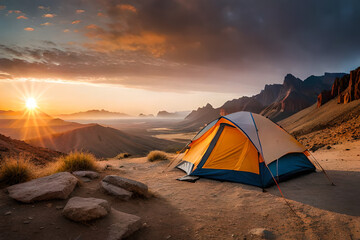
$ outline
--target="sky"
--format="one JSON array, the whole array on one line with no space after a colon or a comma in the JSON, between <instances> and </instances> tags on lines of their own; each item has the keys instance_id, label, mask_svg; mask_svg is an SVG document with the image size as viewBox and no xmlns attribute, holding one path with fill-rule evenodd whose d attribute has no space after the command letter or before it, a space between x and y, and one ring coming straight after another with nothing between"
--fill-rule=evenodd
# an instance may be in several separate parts
<instances>
[{"instance_id":1,"label":"sky","mask_svg":"<svg viewBox=\"0 0 360 240\"><path fill-rule=\"evenodd\" d=\"M147 0L141 1L119 0L0 0L0 110L18 110L24 107L24 98L35 97L41 109L50 114L68 113L93 109L104 109L136 115L140 113L155 114L161 110L173 111L192 110L209 103L218 108L227 100L257 94L266 84L281 83L288 72L302 79L312 75L321 75L325 72L347 72L360 66L360 33L357 28L360 21L360 1L305 0L301 1L287 0L270 1L266 0Z\"/></svg>"}]
</instances>

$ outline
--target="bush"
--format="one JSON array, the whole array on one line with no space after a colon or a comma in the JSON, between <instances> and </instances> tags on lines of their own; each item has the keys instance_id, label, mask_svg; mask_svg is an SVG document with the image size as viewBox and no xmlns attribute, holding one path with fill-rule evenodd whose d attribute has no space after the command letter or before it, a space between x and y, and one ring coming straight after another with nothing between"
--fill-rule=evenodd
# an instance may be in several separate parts
<instances>
[{"instance_id":1,"label":"bush","mask_svg":"<svg viewBox=\"0 0 360 240\"><path fill-rule=\"evenodd\" d=\"M127 158L131 156L131 154L127 153L121 153L119 154L114 158L121 160L119 159L122 159Z\"/></svg>"},{"instance_id":2,"label":"bush","mask_svg":"<svg viewBox=\"0 0 360 240\"><path fill-rule=\"evenodd\" d=\"M153 161L162 160L166 160L168 159L168 155L165 152L156 150L155 151L151 151L147 156L148 161L153 162Z\"/></svg>"},{"instance_id":3,"label":"bush","mask_svg":"<svg viewBox=\"0 0 360 240\"><path fill-rule=\"evenodd\" d=\"M24 158L20 156L16 158L13 158L15 157L5 159L0 168L0 180L6 184L11 185L20 183L28 181L33 178L33 165L29 163L29 161Z\"/></svg>"},{"instance_id":4,"label":"bush","mask_svg":"<svg viewBox=\"0 0 360 240\"><path fill-rule=\"evenodd\" d=\"M93 154L81 152L72 152L65 156L60 158L59 161L59 165L57 169L57 172L61 172L65 171L72 172L77 171L88 170L97 171L98 169L98 164L97 164L95 156Z\"/></svg>"}]
</instances>

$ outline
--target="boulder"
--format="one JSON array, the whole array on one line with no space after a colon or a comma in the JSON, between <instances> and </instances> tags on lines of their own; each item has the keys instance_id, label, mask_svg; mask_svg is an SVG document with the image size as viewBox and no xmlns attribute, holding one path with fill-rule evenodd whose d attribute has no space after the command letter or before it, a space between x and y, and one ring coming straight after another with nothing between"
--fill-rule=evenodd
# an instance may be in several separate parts
<instances>
[{"instance_id":1,"label":"boulder","mask_svg":"<svg viewBox=\"0 0 360 240\"><path fill-rule=\"evenodd\" d=\"M74 189L78 182L77 178L71 174L67 172L61 172L52 175L40 178L27 182L19 184L14 185L7 188L10 197L18 201L26 203L43 200L58 199L66 199Z\"/></svg>"},{"instance_id":2,"label":"boulder","mask_svg":"<svg viewBox=\"0 0 360 240\"><path fill-rule=\"evenodd\" d=\"M137 181L129 179L114 175L107 175L102 181L116 186L122 188L126 190L134 193L137 195L144 196L148 196L148 189L147 185Z\"/></svg>"},{"instance_id":3,"label":"boulder","mask_svg":"<svg viewBox=\"0 0 360 240\"><path fill-rule=\"evenodd\" d=\"M323 90L325 91L323 91L318 95L317 100L317 108L319 108L326 103L332 99L331 91Z\"/></svg>"},{"instance_id":4,"label":"boulder","mask_svg":"<svg viewBox=\"0 0 360 240\"><path fill-rule=\"evenodd\" d=\"M142 227L142 225L140 221L140 217L115 210L116 209L111 209L111 214L114 219L114 223L109 226L109 234L107 239L110 240L117 240L125 238L129 236L133 233L138 230Z\"/></svg>"},{"instance_id":5,"label":"boulder","mask_svg":"<svg viewBox=\"0 0 360 240\"><path fill-rule=\"evenodd\" d=\"M269 231L264 228L254 228L249 231L249 234L253 236L256 236L262 239L275 239L275 238L274 234L270 231Z\"/></svg>"},{"instance_id":6,"label":"boulder","mask_svg":"<svg viewBox=\"0 0 360 240\"><path fill-rule=\"evenodd\" d=\"M109 214L110 210L110 206L107 201L102 199L92 198L72 197L67 203L62 212L63 215L67 218L77 222L83 222L101 218Z\"/></svg>"},{"instance_id":7,"label":"boulder","mask_svg":"<svg viewBox=\"0 0 360 240\"><path fill-rule=\"evenodd\" d=\"M92 171L76 171L72 173L74 175L78 177L84 177L92 179L100 178L98 177L100 176L99 173Z\"/></svg>"},{"instance_id":8,"label":"boulder","mask_svg":"<svg viewBox=\"0 0 360 240\"><path fill-rule=\"evenodd\" d=\"M128 200L132 197L132 193L124 189L111 184L103 181L101 181L100 184L102 189L106 191L105 192L109 193L107 194L113 195L123 200Z\"/></svg>"}]
</instances>

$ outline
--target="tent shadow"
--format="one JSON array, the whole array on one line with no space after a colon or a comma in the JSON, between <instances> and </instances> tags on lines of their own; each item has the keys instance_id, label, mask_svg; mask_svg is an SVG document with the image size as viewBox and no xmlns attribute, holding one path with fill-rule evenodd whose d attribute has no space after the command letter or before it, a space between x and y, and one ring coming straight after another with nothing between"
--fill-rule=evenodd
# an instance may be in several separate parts
<instances>
[{"instance_id":1,"label":"tent shadow","mask_svg":"<svg viewBox=\"0 0 360 240\"><path fill-rule=\"evenodd\" d=\"M286 198L322 209L338 213L356 216L360 216L360 189L359 185L360 181L360 172L330 170L327 173L336 186L331 185L322 172L313 173L298 177L279 184L283 193ZM267 189L269 193L277 196L281 196L276 186L273 186Z\"/></svg>"}]
</instances>

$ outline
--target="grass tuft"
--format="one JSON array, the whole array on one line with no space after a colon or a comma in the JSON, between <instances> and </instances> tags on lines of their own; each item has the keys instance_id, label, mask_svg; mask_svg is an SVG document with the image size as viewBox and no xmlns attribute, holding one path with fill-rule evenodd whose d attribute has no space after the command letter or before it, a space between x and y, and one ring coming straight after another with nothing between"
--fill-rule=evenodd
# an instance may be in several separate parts
<instances>
[{"instance_id":1,"label":"grass tuft","mask_svg":"<svg viewBox=\"0 0 360 240\"><path fill-rule=\"evenodd\" d=\"M57 168L56 172L61 172L65 171L72 172L77 171L88 170L97 171L98 169L98 165L96 161L96 157L92 154L91 153L79 152L72 152L67 155L58 159L59 162Z\"/></svg>"},{"instance_id":2,"label":"grass tuft","mask_svg":"<svg viewBox=\"0 0 360 240\"><path fill-rule=\"evenodd\" d=\"M121 160L120 159L128 158L132 155L128 153L121 153L119 154L114 158Z\"/></svg>"},{"instance_id":3,"label":"grass tuft","mask_svg":"<svg viewBox=\"0 0 360 240\"><path fill-rule=\"evenodd\" d=\"M34 167L28 160L21 156L17 156L19 157L11 157L4 159L4 160L0 167L0 181L8 185L11 185L20 183L25 182L31 180L34 176L33 172L34 168Z\"/></svg>"},{"instance_id":4,"label":"grass tuft","mask_svg":"<svg viewBox=\"0 0 360 240\"><path fill-rule=\"evenodd\" d=\"M148 161L152 162L155 161L162 160L166 160L168 159L168 155L164 152L163 151L155 150L156 151L151 151L147 156Z\"/></svg>"}]
</instances>

